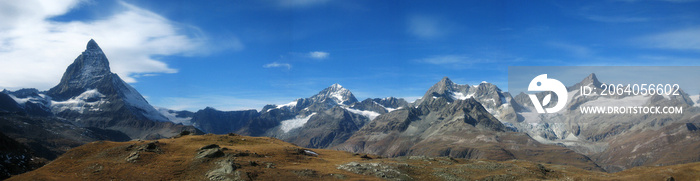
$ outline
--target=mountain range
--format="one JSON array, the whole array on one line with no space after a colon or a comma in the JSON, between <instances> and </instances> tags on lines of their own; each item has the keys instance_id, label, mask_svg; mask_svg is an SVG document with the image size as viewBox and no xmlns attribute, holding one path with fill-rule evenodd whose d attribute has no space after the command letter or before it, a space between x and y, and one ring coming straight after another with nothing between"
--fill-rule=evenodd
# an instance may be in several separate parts
<instances>
[{"instance_id":1,"label":"mountain range","mask_svg":"<svg viewBox=\"0 0 700 181\"><path fill-rule=\"evenodd\" d=\"M58 85L44 92L36 89L5 90L0 93L0 126L9 143L18 145L2 151L7 154L53 160L70 149L87 143L102 140L120 141L167 138L188 133L236 134L260 137L272 137L306 148L331 149L388 157L421 156L498 160L527 160L535 162L573 166L587 170L615 172L638 166L667 165L680 164L700 161L700 117L699 96L691 96L681 90L678 96L601 96L599 91L587 96L580 95L579 87L583 85L602 85L595 74L591 74L578 83L567 88L567 105L564 110L553 114L538 114L526 94L520 93L514 97L493 84L485 82L478 85L459 85L445 77L428 89L423 97L413 102L393 97L358 100L351 91L338 84L334 84L307 98L300 98L283 105L267 105L259 110L221 111L210 107L194 112L153 107L132 87L111 71L107 57L94 40L90 40L86 48L67 69ZM618 114L581 114L580 107L606 104L621 103L630 106L683 106L683 114L622 115ZM37 163L23 161L4 166L4 173L17 174L6 168L22 168L26 171L36 168ZM540 92L537 96L541 101L548 92ZM550 101L554 102L559 98L553 95Z\"/></svg>"}]
</instances>

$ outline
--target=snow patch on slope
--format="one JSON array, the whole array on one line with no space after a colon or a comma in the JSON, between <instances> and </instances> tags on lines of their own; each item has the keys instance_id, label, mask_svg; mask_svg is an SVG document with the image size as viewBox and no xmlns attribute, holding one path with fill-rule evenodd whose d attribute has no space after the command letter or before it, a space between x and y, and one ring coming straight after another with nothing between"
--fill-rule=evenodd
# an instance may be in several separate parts
<instances>
[{"instance_id":1,"label":"snow patch on slope","mask_svg":"<svg viewBox=\"0 0 700 181\"><path fill-rule=\"evenodd\" d=\"M17 103L21 105L23 105L29 102L41 104L44 104L41 102L47 100L46 97L47 96L43 94L39 94L40 97L33 97L19 98L14 95L10 94L6 94L9 96Z\"/></svg>"},{"instance_id":2,"label":"snow patch on slope","mask_svg":"<svg viewBox=\"0 0 700 181\"><path fill-rule=\"evenodd\" d=\"M11 94L6 94L9 96L17 103L21 105L23 105L31 99L30 97L24 98L18 98L15 96Z\"/></svg>"},{"instance_id":3,"label":"snow patch on slope","mask_svg":"<svg viewBox=\"0 0 700 181\"><path fill-rule=\"evenodd\" d=\"M386 112L391 112L402 108L403 107L399 107L397 108L384 108L388 111Z\"/></svg>"},{"instance_id":4,"label":"snow patch on slope","mask_svg":"<svg viewBox=\"0 0 700 181\"><path fill-rule=\"evenodd\" d=\"M122 80L120 79L113 79L116 81L121 81L119 82L115 82L117 86L122 90L118 91L121 92L125 103L134 107L140 110L143 116L151 120L164 122L169 120L145 100L142 95L131 86ZM120 82L124 86L118 86Z\"/></svg>"},{"instance_id":5,"label":"snow patch on slope","mask_svg":"<svg viewBox=\"0 0 700 181\"><path fill-rule=\"evenodd\" d=\"M378 116L381 114L376 112L371 111L367 111L354 109L350 108L344 108L347 110L353 113L361 115L367 117L371 120L373 120Z\"/></svg>"},{"instance_id":6,"label":"snow patch on slope","mask_svg":"<svg viewBox=\"0 0 700 181\"><path fill-rule=\"evenodd\" d=\"M296 118L282 121L280 129L281 129L286 133L293 129L301 127L313 116L317 113L313 113L305 117L301 117L299 116Z\"/></svg>"},{"instance_id":7,"label":"snow patch on slope","mask_svg":"<svg viewBox=\"0 0 700 181\"><path fill-rule=\"evenodd\" d=\"M279 105L275 108L279 109L285 107L293 107L297 106L297 102L299 102L295 100L295 101L285 104L281 105Z\"/></svg>"},{"instance_id":8,"label":"snow patch on slope","mask_svg":"<svg viewBox=\"0 0 700 181\"><path fill-rule=\"evenodd\" d=\"M699 103L700 97L700 95L692 95L694 96L689 96L694 104L695 107L700 107L700 101Z\"/></svg>"},{"instance_id":9,"label":"snow patch on slope","mask_svg":"<svg viewBox=\"0 0 700 181\"><path fill-rule=\"evenodd\" d=\"M51 101L51 107L53 112L61 112L67 110L76 111L82 114L86 108L90 111L102 111L97 107L100 105L109 102L103 99L106 96L102 94L95 89L91 89L84 92L77 96L65 101Z\"/></svg>"},{"instance_id":10,"label":"snow patch on slope","mask_svg":"<svg viewBox=\"0 0 700 181\"><path fill-rule=\"evenodd\" d=\"M193 118L191 117L177 117L177 113L175 112L171 112L171 110L166 108L156 108L162 115L166 117L169 121L177 124L180 123L184 125L192 125L191 119Z\"/></svg>"},{"instance_id":11,"label":"snow patch on slope","mask_svg":"<svg viewBox=\"0 0 700 181\"><path fill-rule=\"evenodd\" d=\"M458 92L453 92L452 98L453 97L454 99L461 100L465 100L473 97L474 95L474 93L466 95L464 93Z\"/></svg>"},{"instance_id":12,"label":"snow patch on slope","mask_svg":"<svg viewBox=\"0 0 700 181\"><path fill-rule=\"evenodd\" d=\"M372 102L377 105L378 105L383 108L388 112L390 112L394 111L398 109L401 109L402 107L395 108L387 107L383 105L378 103L375 101ZM384 100L389 99L389 97L385 98L382 99Z\"/></svg>"}]
</instances>

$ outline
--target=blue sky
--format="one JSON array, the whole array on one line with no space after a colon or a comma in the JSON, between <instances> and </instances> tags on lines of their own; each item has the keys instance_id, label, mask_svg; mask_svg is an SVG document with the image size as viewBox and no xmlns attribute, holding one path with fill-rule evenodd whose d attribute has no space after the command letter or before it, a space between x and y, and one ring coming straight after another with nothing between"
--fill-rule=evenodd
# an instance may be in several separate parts
<instances>
[{"instance_id":1,"label":"blue sky","mask_svg":"<svg viewBox=\"0 0 700 181\"><path fill-rule=\"evenodd\" d=\"M107 54L113 70L143 94L155 106L196 111L208 106L223 110L260 109L266 104L282 104L301 97L308 97L337 82L350 90L360 99L393 96L412 100L422 96L429 87L446 75L459 84L477 84L483 81L492 82L507 91L508 66L700 66L700 1L686 0L652 1L632 0L614 1L375 1L296 0L228 1L96 1L61 0L44 2L0 2L0 65L0 88L34 87L45 90L57 84L63 71L83 49L89 38L94 38Z\"/></svg>"}]
</instances>

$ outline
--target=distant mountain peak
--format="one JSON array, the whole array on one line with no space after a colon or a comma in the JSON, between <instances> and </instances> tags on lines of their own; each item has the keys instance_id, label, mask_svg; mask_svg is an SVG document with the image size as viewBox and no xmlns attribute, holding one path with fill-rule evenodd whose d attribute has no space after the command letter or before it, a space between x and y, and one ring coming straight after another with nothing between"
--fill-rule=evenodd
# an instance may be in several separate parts
<instances>
[{"instance_id":1,"label":"distant mountain peak","mask_svg":"<svg viewBox=\"0 0 700 181\"><path fill-rule=\"evenodd\" d=\"M460 89L461 86L453 82L446 76L445 76L438 82L432 86L429 90L429 92L432 92L440 94L449 94L457 89Z\"/></svg>"},{"instance_id":2,"label":"distant mountain peak","mask_svg":"<svg viewBox=\"0 0 700 181\"><path fill-rule=\"evenodd\" d=\"M587 83L599 84L600 84L600 83L596 75L594 74L596 73L591 73L590 75L583 79L585 80L581 81Z\"/></svg>"},{"instance_id":3,"label":"distant mountain peak","mask_svg":"<svg viewBox=\"0 0 700 181\"><path fill-rule=\"evenodd\" d=\"M317 94L310 98L315 101L321 101L321 102L325 101L329 99L334 101L338 104L349 105L358 101L352 93L347 89L336 83L324 89Z\"/></svg>"},{"instance_id":4,"label":"distant mountain peak","mask_svg":"<svg viewBox=\"0 0 700 181\"><path fill-rule=\"evenodd\" d=\"M569 91L578 89L582 86L591 86L600 88L601 84L602 84L598 79L595 73L592 73L590 74L580 82L570 87L568 87Z\"/></svg>"},{"instance_id":5,"label":"distant mountain peak","mask_svg":"<svg viewBox=\"0 0 700 181\"><path fill-rule=\"evenodd\" d=\"M436 85L440 85L442 87L446 86L450 86L454 85L454 82L453 82L446 76L444 77L437 83L436 84Z\"/></svg>"}]
</instances>

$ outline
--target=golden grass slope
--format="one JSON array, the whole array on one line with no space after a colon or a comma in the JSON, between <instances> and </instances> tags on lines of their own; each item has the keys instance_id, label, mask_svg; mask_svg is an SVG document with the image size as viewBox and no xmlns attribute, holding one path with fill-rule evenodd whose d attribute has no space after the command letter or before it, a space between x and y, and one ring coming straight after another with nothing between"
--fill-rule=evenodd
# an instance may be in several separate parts
<instances>
[{"instance_id":1,"label":"golden grass slope","mask_svg":"<svg viewBox=\"0 0 700 181\"><path fill-rule=\"evenodd\" d=\"M305 149L274 138L262 137L251 137L235 135L213 135L209 134L151 141L141 141L119 142L102 141L94 142L72 149L57 159L43 167L33 171L12 177L8 180L663 180L672 178L676 180L698 180L700 176L700 163L695 163L658 167L638 167L615 173L609 173L585 170L571 166L544 164L519 160L499 161L456 159L444 157L435 158L418 156L391 158L381 158L371 155L367 156L340 151L319 149Z\"/></svg>"}]
</instances>

